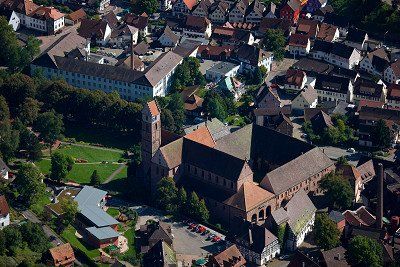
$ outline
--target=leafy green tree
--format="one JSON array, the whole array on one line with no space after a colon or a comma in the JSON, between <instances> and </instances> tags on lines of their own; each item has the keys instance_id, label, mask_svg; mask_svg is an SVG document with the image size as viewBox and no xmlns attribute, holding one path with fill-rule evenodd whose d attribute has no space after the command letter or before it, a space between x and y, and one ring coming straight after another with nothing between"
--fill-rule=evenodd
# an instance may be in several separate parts
<instances>
[{"instance_id":1,"label":"leafy green tree","mask_svg":"<svg viewBox=\"0 0 400 267\"><path fill-rule=\"evenodd\" d=\"M287 224L285 223L282 224L277 226L277 235L278 241L282 250L284 249L286 241L287 229Z\"/></svg>"},{"instance_id":2,"label":"leafy green tree","mask_svg":"<svg viewBox=\"0 0 400 267\"><path fill-rule=\"evenodd\" d=\"M163 128L169 131L174 132L176 131L175 120L171 110L164 108L161 112L161 120Z\"/></svg>"},{"instance_id":3,"label":"leafy green tree","mask_svg":"<svg viewBox=\"0 0 400 267\"><path fill-rule=\"evenodd\" d=\"M356 236L350 241L347 253L347 257L350 263L355 266L367 266L376 267L383 266L383 251L381 245L375 240L368 237L360 236Z\"/></svg>"},{"instance_id":4,"label":"leafy green tree","mask_svg":"<svg viewBox=\"0 0 400 267\"><path fill-rule=\"evenodd\" d=\"M37 118L39 114L40 108L40 103L35 99L29 97L25 99L24 103L21 104L19 108L19 112L18 116L22 122L26 125L31 125Z\"/></svg>"},{"instance_id":5,"label":"leafy green tree","mask_svg":"<svg viewBox=\"0 0 400 267\"><path fill-rule=\"evenodd\" d=\"M263 41L263 46L265 49L273 52L275 60L279 61L283 60L285 53L286 40L283 31L279 29L268 29L265 34Z\"/></svg>"},{"instance_id":6,"label":"leafy green tree","mask_svg":"<svg viewBox=\"0 0 400 267\"><path fill-rule=\"evenodd\" d=\"M193 191L190 195L187 201L187 207L188 205L187 211L188 215L195 219L200 221L203 222L207 222L209 218L209 212L206 206L204 199L200 200L197 194Z\"/></svg>"},{"instance_id":7,"label":"leafy green tree","mask_svg":"<svg viewBox=\"0 0 400 267\"><path fill-rule=\"evenodd\" d=\"M6 121L10 119L10 113L7 101L6 100L1 94L0 96L0 121Z\"/></svg>"},{"instance_id":8,"label":"leafy green tree","mask_svg":"<svg viewBox=\"0 0 400 267\"><path fill-rule=\"evenodd\" d=\"M177 205L176 205L178 190L172 177L163 177L159 182L157 186L157 193L156 202L159 207L167 211L168 212L172 213L176 212L177 208Z\"/></svg>"},{"instance_id":9,"label":"leafy green tree","mask_svg":"<svg viewBox=\"0 0 400 267\"><path fill-rule=\"evenodd\" d=\"M326 250L328 250L338 246L340 243L340 234L341 234L336 225L329 217L326 213L321 213L323 214L317 214L315 220L315 224L314 228L315 232L315 238L318 245L322 248Z\"/></svg>"},{"instance_id":10,"label":"leafy green tree","mask_svg":"<svg viewBox=\"0 0 400 267\"><path fill-rule=\"evenodd\" d=\"M42 253L46 252L50 247L47 236L45 234L40 224L32 223L33 222L28 222L26 223L21 225L19 229L23 238L23 239L31 250L35 252Z\"/></svg>"},{"instance_id":11,"label":"leafy green tree","mask_svg":"<svg viewBox=\"0 0 400 267\"><path fill-rule=\"evenodd\" d=\"M14 127L19 133L19 143L18 150L22 150L26 151L27 156L30 160L34 161L39 160L42 156L42 146L38 139L36 135L32 132L17 118L14 123Z\"/></svg>"},{"instance_id":12,"label":"leafy green tree","mask_svg":"<svg viewBox=\"0 0 400 267\"><path fill-rule=\"evenodd\" d=\"M204 199L201 199L199 203L199 205L197 211L197 216L199 220L203 222L207 222L209 219L209 212L208 210Z\"/></svg>"},{"instance_id":13,"label":"leafy green tree","mask_svg":"<svg viewBox=\"0 0 400 267\"><path fill-rule=\"evenodd\" d=\"M78 212L79 211L77 202L70 198L63 198L60 200L60 204L62 212L63 212L61 217L60 215L60 221L63 227L66 227L74 222L77 214Z\"/></svg>"},{"instance_id":14,"label":"leafy green tree","mask_svg":"<svg viewBox=\"0 0 400 267\"><path fill-rule=\"evenodd\" d=\"M391 133L389 128L383 120L379 120L373 130L371 135L373 143L379 147L380 148L386 148L390 146L391 142Z\"/></svg>"},{"instance_id":15,"label":"leafy green tree","mask_svg":"<svg viewBox=\"0 0 400 267\"><path fill-rule=\"evenodd\" d=\"M58 181L62 181L66 179L68 173L72 168L73 164L70 164L74 162L73 161L71 157L67 155L64 155L60 153L57 152L52 154L51 159L51 164L50 175L51 179Z\"/></svg>"},{"instance_id":16,"label":"leafy green tree","mask_svg":"<svg viewBox=\"0 0 400 267\"><path fill-rule=\"evenodd\" d=\"M205 96L203 104L205 111L211 118L215 117L222 121L225 120L228 115L227 108L227 107L223 98L218 93L214 92L208 92Z\"/></svg>"},{"instance_id":17,"label":"leafy green tree","mask_svg":"<svg viewBox=\"0 0 400 267\"><path fill-rule=\"evenodd\" d=\"M349 164L347 158L344 156L342 156L338 158L337 161L337 165L347 165Z\"/></svg>"},{"instance_id":18,"label":"leafy green tree","mask_svg":"<svg viewBox=\"0 0 400 267\"><path fill-rule=\"evenodd\" d=\"M45 186L42 182L42 175L38 169L33 164L27 163L21 166L15 180L15 184L17 192L22 203L23 203L29 206L36 203L39 198L45 193Z\"/></svg>"},{"instance_id":19,"label":"leafy green tree","mask_svg":"<svg viewBox=\"0 0 400 267\"><path fill-rule=\"evenodd\" d=\"M29 249L28 247L24 246L23 247L19 247L15 249L13 257L15 257L14 258L18 264L18 266L35 266L38 261L39 261L41 257L41 253L35 252Z\"/></svg>"},{"instance_id":20,"label":"leafy green tree","mask_svg":"<svg viewBox=\"0 0 400 267\"><path fill-rule=\"evenodd\" d=\"M172 88L175 90L181 90L188 86L199 85L205 85L206 83L204 76L200 73L200 63L198 59L193 57L189 57L184 59L182 63L176 69L173 75L172 80Z\"/></svg>"},{"instance_id":21,"label":"leafy green tree","mask_svg":"<svg viewBox=\"0 0 400 267\"><path fill-rule=\"evenodd\" d=\"M1 255L5 255L7 247L6 246L6 242L4 234L0 229L0 257L1 259ZM0 266L2 266L1 264L1 260L0 262ZM3 266L5 266L4 264Z\"/></svg>"},{"instance_id":22,"label":"leafy green tree","mask_svg":"<svg viewBox=\"0 0 400 267\"><path fill-rule=\"evenodd\" d=\"M259 67L257 67L254 71L253 73L254 83L255 84L257 85L262 83L263 81L263 76Z\"/></svg>"},{"instance_id":23,"label":"leafy green tree","mask_svg":"<svg viewBox=\"0 0 400 267\"><path fill-rule=\"evenodd\" d=\"M181 212L185 212L187 207L187 195L186 190L182 187L181 187L178 192L177 201Z\"/></svg>"},{"instance_id":24,"label":"leafy green tree","mask_svg":"<svg viewBox=\"0 0 400 267\"><path fill-rule=\"evenodd\" d=\"M49 145L50 151L50 155L52 150L51 151L52 146L56 141L62 137L62 133L64 129L64 127L61 115L56 113L53 111L48 111L50 112L46 112L39 115L35 124L35 129L40 133L39 137L45 142Z\"/></svg>"},{"instance_id":25,"label":"leafy green tree","mask_svg":"<svg viewBox=\"0 0 400 267\"><path fill-rule=\"evenodd\" d=\"M144 12L150 15L154 13L158 10L159 6L159 1L155 0L131 0L132 8L132 10L134 13L141 14Z\"/></svg>"},{"instance_id":26,"label":"leafy green tree","mask_svg":"<svg viewBox=\"0 0 400 267\"><path fill-rule=\"evenodd\" d=\"M322 179L320 183L321 188L326 191L325 194L330 204L331 202L334 209L344 210L351 207L354 196L354 191L351 186L348 180L347 180L341 175L339 173L331 172Z\"/></svg>"},{"instance_id":27,"label":"leafy green tree","mask_svg":"<svg viewBox=\"0 0 400 267\"><path fill-rule=\"evenodd\" d=\"M171 95L171 99L168 106L169 109L173 115L174 120L175 124L175 132L177 133L181 133L183 128L183 125L185 121L185 114L184 103L180 94L181 93L175 93Z\"/></svg>"},{"instance_id":28,"label":"leafy green tree","mask_svg":"<svg viewBox=\"0 0 400 267\"><path fill-rule=\"evenodd\" d=\"M101 184L101 180L99 175L97 171L98 170L94 170L91 176L90 180L90 184L95 186L99 186Z\"/></svg>"},{"instance_id":29,"label":"leafy green tree","mask_svg":"<svg viewBox=\"0 0 400 267\"><path fill-rule=\"evenodd\" d=\"M10 114L7 103L4 97L0 96L0 154L7 163L14 155L18 147L19 143L19 132L11 127Z\"/></svg>"},{"instance_id":30,"label":"leafy green tree","mask_svg":"<svg viewBox=\"0 0 400 267\"><path fill-rule=\"evenodd\" d=\"M7 254L13 254L17 249L19 247L24 245L23 240L23 238L18 226L16 225L9 225L2 230L7 250Z\"/></svg>"}]
</instances>

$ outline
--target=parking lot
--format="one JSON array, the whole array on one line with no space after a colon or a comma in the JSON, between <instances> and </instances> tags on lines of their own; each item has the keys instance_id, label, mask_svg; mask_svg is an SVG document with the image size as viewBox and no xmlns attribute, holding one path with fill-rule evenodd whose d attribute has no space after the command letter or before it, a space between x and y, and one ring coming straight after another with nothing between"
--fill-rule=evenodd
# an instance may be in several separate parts
<instances>
[{"instance_id":1,"label":"parking lot","mask_svg":"<svg viewBox=\"0 0 400 267\"><path fill-rule=\"evenodd\" d=\"M138 212L139 218L135 229L139 229L140 225L145 224L149 220L163 221L171 224L173 239L173 246L177 256L177 260L182 262L186 266L190 266L192 261L220 251L225 247L224 240L226 237L212 230L207 228L211 232L205 236L190 229L189 228L187 223L183 222L177 222L171 221L171 219L165 216L159 211L150 207L144 206L139 206L137 207L132 207ZM213 234L219 236L222 240L218 242L213 242L207 238L209 234Z\"/></svg>"}]
</instances>

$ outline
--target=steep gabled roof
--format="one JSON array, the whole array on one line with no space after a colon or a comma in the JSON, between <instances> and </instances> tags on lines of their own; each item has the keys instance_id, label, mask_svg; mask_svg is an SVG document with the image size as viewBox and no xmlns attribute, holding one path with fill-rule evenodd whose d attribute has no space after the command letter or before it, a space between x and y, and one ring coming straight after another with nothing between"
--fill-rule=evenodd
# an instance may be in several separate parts
<instances>
[{"instance_id":1,"label":"steep gabled roof","mask_svg":"<svg viewBox=\"0 0 400 267\"><path fill-rule=\"evenodd\" d=\"M49 251L51 255L56 266L66 266L63 264L71 264L71 262L75 261L75 257L74 252L70 244L66 243L50 249Z\"/></svg>"},{"instance_id":2,"label":"steep gabled roof","mask_svg":"<svg viewBox=\"0 0 400 267\"><path fill-rule=\"evenodd\" d=\"M6 199L4 195L0 195L0 217L6 217L9 213L9 207Z\"/></svg>"},{"instance_id":3,"label":"steep gabled roof","mask_svg":"<svg viewBox=\"0 0 400 267\"><path fill-rule=\"evenodd\" d=\"M235 208L245 211L249 211L261 203L274 197L274 194L271 193L252 182L245 182L240 188L237 193L225 201L224 203Z\"/></svg>"},{"instance_id":4,"label":"steep gabled roof","mask_svg":"<svg viewBox=\"0 0 400 267\"><path fill-rule=\"evenodd\" d=\"M243 266L246 264L246 260L240 252L236 245L231 245L231 246L227 248L219 253L210 257L210 261L215 264L214 261L219 265L211 265L214 266L220 267L231 266Z\"/></svg>"}]
</instances>

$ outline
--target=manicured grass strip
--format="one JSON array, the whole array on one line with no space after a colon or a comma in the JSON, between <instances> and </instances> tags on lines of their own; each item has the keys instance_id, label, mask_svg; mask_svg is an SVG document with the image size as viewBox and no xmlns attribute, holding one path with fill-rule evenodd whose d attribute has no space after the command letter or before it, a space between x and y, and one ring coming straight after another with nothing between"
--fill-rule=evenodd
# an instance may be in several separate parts
<instances>
[{"instance_id":1,"label":"manicured grass strip","mask_svg":"<svg viewBox=\"0 0 400 267\"><path fill-rule=\"evenodd\" d=\"M110 163L106 164L74 164L72 170L67 174L67 179L79 183L87 184L90 183L90 178L94 170L97 170L101 180L102 181L106 180L113 172L119 168L120 164L113 164ZM35 163L43 174L49 174L50 170L51 162L49 159L43 159ZM123 178L124 174L126 178L126 174L122 173L117 175L118 179ZM127 171L122 170L123 173Z\"/></svg>"},{"instance_id":2,"label":"manicured grass strip","mask_svg":"<svg viewBox=\"0 0 400 267\"><path fill-rule=\"evenodd\" d=\"M136 256L136 252L134 240L135 240L135 233L134 228L129 228L124 234L128 241L128 245L129 247L128 251L127 251L121 256L127 256L129 255Z\"/></svg>"},{"instance_id":3,"label":"manicured grass strip","mask_svg":"<svg viewBox=\"0 0 400 267\"><path fill-rule=\"evenodd\" d=\"M83 159L89 162L100 162L104 161L113 162L117 162L122 157L122 153L107 150L88 147L84 147L71 145L62 145L62 147L56 151L65 155L68 155L76 159Z\"/></svg>"},{"instance_id":4,"label":"manicured grass strip","mask_svg":"<svg viewBox=\"0 0 400 267\"><path fill-rule=\"evenodd\" d=\"M37 203L33 204L30 208L35 214L40 215L42 214L46 205L51 203L50 198L49 200L50 194L47 192L46 192L38 199Z\"/></svg>"},{"instance_id":5,"label":"manicured grass strip","mask_svg":"<svg viewBox=\"0 0 400 267\"><path fill-rule=\"evenodd\" d=\"M100 251L97 249L89 249L83 244L78 239L75 235L75 230L73 227L69 226L69 227L65 229L61 235L64 239L70 243L73 247L80 250L90 258L92 259L100 256Z\"/></svg>"},{"instance_id":6,"label":"manicured grass strip","mask_svg":"<svg viewBox=\"0 0 400 267\"><path fill-rule=\"evenodd\" d=\"M115 218L115 217L119 215L119 210L115 208L110 207L110 208L107 209L107 213L111 216Z\"/></svg>"},{"instance_id":7,"label":"manicured grass strip","mask_svg":"<svg viewBox=\"0 0 400 267\"><path fill-rule=\"evenodd\" d=\"M122 179L126 178L127 176L127 166L123 166L125 167L115 176L113 180Z\"/></svg>"}]
</instances>

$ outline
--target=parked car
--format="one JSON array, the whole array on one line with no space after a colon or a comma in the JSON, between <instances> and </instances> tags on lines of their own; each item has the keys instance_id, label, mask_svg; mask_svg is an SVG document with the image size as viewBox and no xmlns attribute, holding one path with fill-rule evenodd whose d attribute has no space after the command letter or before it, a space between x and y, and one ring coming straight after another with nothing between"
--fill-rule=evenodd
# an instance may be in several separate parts
<instances>
[{"instance_id":1,"label":"parked car","mask_svg":"<svg viewBox=\"0 0 400 267\"><path fill-rule=\"evenodd\" d=\"M216 236L214 234L210 234L207 239L211 240Z\"/></svg>"},{"instance_id":2,"label":"parked car","mask_svg":"<svg viewBox=\"0 0 400 267\"><path fill-rule=\"evenodd\" d=\"M355 149L354 148L350 148L346 150L348 151L346 152L355 153Z\"/></svg>"},{"instance_id":3,"label":"parked car","mask_svg":"<svg viewBox=\"0 0 400 267\"><path fill-rule=\"evenodd\" d=\"M218 242L222 239L218 236L214 236L214 239L213 237L212 242Z\"/></svg>"},{"instance_id":4,"label":"parked car","mask_svg":"<svg viewBox=\"0 0 400 267\"><path fill-rule=\"evenodd\" d=\"M193 229L197 227L197 224L193 223L190 223L188 228L191 229Z\"/></svg>"},{"instance_id":5,"label":"parked car","mask_svg":"<svg viewBox=\"0 0 400 267\"><path fill-rule=\"evenodd\" d=\"M205 232L206 230L207 229L203 226L199 226L197 232L201 234Z\"/></svg>"},{"instance_id":6,"label":"parked car","mask_svg":"<svg viewBox=\"0 0 400 267\"><path fill-rule=\"evenodd\" d=\"M202 234L203 235L207 235L211 232L210 231L206 229Z\"/></svg>"}]
</instances>

